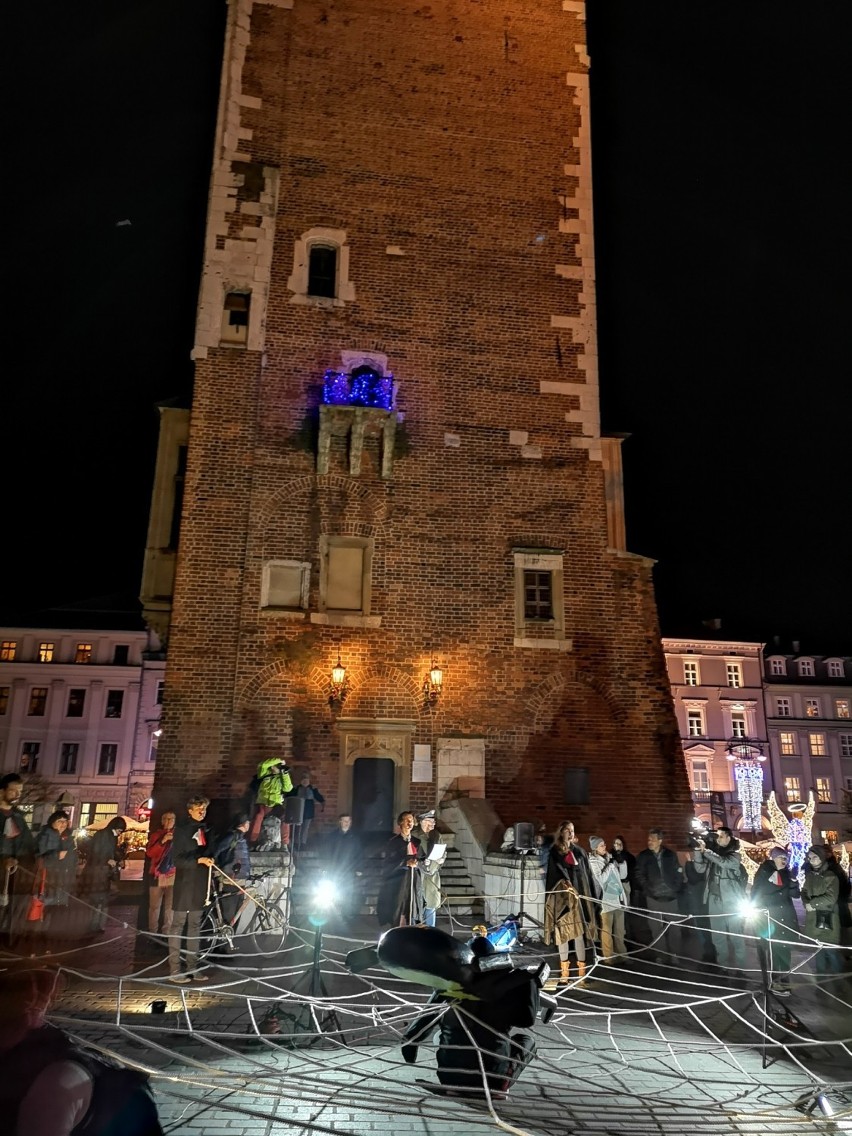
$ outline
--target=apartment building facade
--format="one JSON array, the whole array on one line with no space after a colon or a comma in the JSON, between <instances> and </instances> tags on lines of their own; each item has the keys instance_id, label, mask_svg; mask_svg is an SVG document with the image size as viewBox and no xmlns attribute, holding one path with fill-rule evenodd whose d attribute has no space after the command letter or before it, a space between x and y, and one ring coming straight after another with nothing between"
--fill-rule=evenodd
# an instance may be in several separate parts
<instances>
[{"instance_id":1,"label":"apartment building facade","mask_svg":"<svg viewBox=\"0 0 852 1136\"><path fill-rule=\"evenodd\" d=\"M663 645L696 817L711 825L725 824L749 838L762 839L770 831L764 804L774 785L764 707L762 643L663 637Z\"/></svg>"},{"instance_id":2,"label":"apartment building facade","mask_svg":"<svg viewBox=\"0 0 852 1136\"><path fill-rule=\"evenodd\" d=\"M786 805L806 801L811 790L817 802L813 833L825 841L837 842L852 837L852 815L848 810L852 794L852 657L802 654L795 643L793 651L785 653L776 646L766 652L764 672L766 716L773 776L780 801Z\"/></svg>"},{"instance_id":3,"label":"apartment building facade","mask_svg":"<svg viewBox=\"0 0 852 1136\"><path fill-rule=\"evenodd\" d=\"M58 804L69 812L77 828L119 813L133 816L152 794L163 686L164 658L149 649L149 636L136 616L136 627L102 627L103 618L79 623L76 627L66 625L15 625L0 627L0 771L21 773L25 782L25 804L36 825ZM124 622L135 622L131 613Z\"/></svg>"}]
</instances>

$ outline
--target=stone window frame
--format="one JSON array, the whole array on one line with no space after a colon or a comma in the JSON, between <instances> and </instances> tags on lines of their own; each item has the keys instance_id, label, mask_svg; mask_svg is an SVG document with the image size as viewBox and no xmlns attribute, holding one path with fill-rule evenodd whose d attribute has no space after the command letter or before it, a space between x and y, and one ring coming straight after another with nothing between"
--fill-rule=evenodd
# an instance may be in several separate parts
<instances>
[{"instance_id":1,"label":"stone window frame","mask_svg":"<svg viewBox=\"0 0 852 1136\"><path fill-rule=\"evenodd\" d=\"M691 658L682 660L683 672L683 682L684 686L697 687L701 685L700 664L698 658L692 657ZM688 672L687 667L692 668L692 673Z\"/></svg>"},{"instance_id":2,"label":"stone window frame","mask_svg":"<svg viewBox=\"0 0 852 1136\"><path fill-rule=\"evenodd\" d=\"M702 792L712 792L712 776L711 763L706 756L690 758L690 781L692 790ZM698 785L698 765L702 766L701 772L703 781L707 783Z\"/></svg>"},{"instance_id":3,"label":"stone window frame","mask_svg":"<svg viewBox=\"0 0 852 1136\"><path fill-rule=\"evenodd\" d=\"M349 278L350 264L350 247L347 242L347 234L345 230L316 226L304 232L294 242L293 270L287 282L288 290L292 293L290 303L326 308L342 307L355 300L355 288ZM335 249L337 253L337 278L334 298L313 296L308 293L309 268L311 247L318 245Z\"/></svg>"},{"instance_id":4,"label":"stone window frame","mask_svg":"<svg viewBox=\"0 0 852 1136\"><path fill-rule=\"evenodd\" d=\"M372 569L375 546L374 538L333 534L320 535L319 546L320 567L318 608L321 614L342 619L360 619L370 617L371 613L372 585ZM328 568L330 551L332 547L360 548L364 550L361 596L362 604L360 610L340 609L329 608L327 604Z\"/></svg>"},{"instance_id":5,"label":"stone window frame","mask_svg":"<svg viewBox=\"0 0 852 1136\"><path fill-rule=\"evenodd\" d=\"M731 689L741 689L744 683L743 666L741 659L725 659L725 668L726 686Z\"/></svg>"},{"instance_id":6,"label":"stone window frame","mask_svg":"<svg viewBox=\"0 0 852 1136\"><path fill-rule=\"evenodd\" d=\"M291 619L304 619L308 608L311 570L311 565L309 561L276 558L267 560L263 563L261 587L260 608L262 614ZM300 569L301 574L300 593L300 604L299 608L268 605L269 579L270 569L275 566L280 566Z\"/></svg>"},{"instance_id":7,"label":"stone window frame","mask_svg":"<svg viewBox=\"0 0 852 1136\"><path fill-rule=\"evenodd\" d=\"M571 640L566 639L564 593L564 554L558 551L517 548L512 550L514 579L514 646L523 648L571 650ZM553 618L547 621L525 619L524 571L550 572L552 576L552 593Z\"/></svg>"},{"instance_id":8,"label":"stone window frame","mask_svg":"<svg viewBox=\"0 0 852 1136\"><path fill-rule=\"evenodd\" d=\"M252 327L252 289L246 285L225 286L223 293L219 346L226 348L241 350L247 349ZM231 324L228 312L235 309L229 308L229 298L233 296L243 296L247 297L245 306L246 316L245 324L232 325L245 328L244 335L230 332Z\"/></svg>"}]
</instances>

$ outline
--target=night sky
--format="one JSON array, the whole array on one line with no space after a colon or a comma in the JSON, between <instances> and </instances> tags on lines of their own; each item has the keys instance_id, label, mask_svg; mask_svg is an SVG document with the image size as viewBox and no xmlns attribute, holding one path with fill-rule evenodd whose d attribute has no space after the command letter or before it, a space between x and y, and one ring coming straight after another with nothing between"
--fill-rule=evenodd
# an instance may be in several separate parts
<instances>
[{"instance_id":1,"label":"night sky","mask_svg":"<svg viewBox=\"0 0 852 1136\"><path fill-rule=\"evenodd\" d=\"M850 0L750 0L723 8L702 0L589 0L603 427L631 435L624 448L630 549L653 557L663 630L675 633L719 617L731 637L791 636L813 650L852 652L849 436L852 431L849 336L852 265L849 164L852 16ZM12 139L6 185L19 206L8 219L6 358L18 361L6 376L5 607L41 607L101 594L138 592L157 429L156 402L191 390L191 349L224 19L219 0L85 0L16 7L9 41L21 46L7 72Z\"/></svg>"}]
</instances>

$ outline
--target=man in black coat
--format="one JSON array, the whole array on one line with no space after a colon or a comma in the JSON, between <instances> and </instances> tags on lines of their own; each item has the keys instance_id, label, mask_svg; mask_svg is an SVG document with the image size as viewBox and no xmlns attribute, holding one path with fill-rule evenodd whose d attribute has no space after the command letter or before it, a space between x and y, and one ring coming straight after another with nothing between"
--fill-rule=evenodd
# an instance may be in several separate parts
<instances>
[{"instance_id":1,"label":"man in black coat","mask_svg":"<svg viewBox=\"0 0 852 1136\"><path fill-rule=\"evenodd\" d=\"M792 994L790 981L791 943L796 941L799 924L793 900L800 895L798 881L788 868L788 853L783 847L777 846L772 848L767 859L759 867L752 885L751 900L757 910L753 926L761 941L758 945L759 956L766 964L772 984L771 991L780 997L788 997Z\"/></svg>"},{"instance_id":2,"label":"man in black coat","mask_svg":"<svg viewBox=\"0 0 852 1136\"><path fill-rule=\"evenodd\" d=\"M208 897L209 872L215 863L211 853L209 829L205 822L209 801L206 797L194 796L187 801L185 815L176 823L172 845L172 854L176 871L175 875L172 926L169 938L169 981L183 985L192 981L205 982L208 976L193 973L197 968L201 920ZM186 929L185 967L181 967L181 941L185 925Z\"/></svg>"},{"instance_id":3,"label":"man in black coat","mask_svg":"<svg viewBox=\"0 0 852 1136\"><path fill-rule=\"evenodd\" d=\"M647 909L650 914L648 920L651 938L651 952L664 957L667 953L676 956L681 953L682 945L679 923L681 919L680 896L684 886L684 874L676 853L663 845L664 835L662 828L656 827L649 829L646 848L636 856L636 877L638 885L645 896Z\"/></svg>"}]
</instances>

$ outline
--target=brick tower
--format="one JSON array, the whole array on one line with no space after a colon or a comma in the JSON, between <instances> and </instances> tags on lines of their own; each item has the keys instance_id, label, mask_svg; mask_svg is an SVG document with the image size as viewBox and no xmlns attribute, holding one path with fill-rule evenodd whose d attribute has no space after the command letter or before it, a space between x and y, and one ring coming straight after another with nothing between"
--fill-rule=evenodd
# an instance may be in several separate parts
<instances>
[{"instance_id":1,"label":"brick tower","mask_svg":"<svg viewBox=\"0 0 852 1136\"><path fill-rule=\"evenodd\" d=\"M619 439L600 436L592 229L588 67L581 0L440 0L230 0L195 347L196 370L185 475L178 463L185 413L168 408L158 484L184 483L179 552L167 538L168 490L154 508L148 558L161 574L142 598L168 642L164 730L158 757L157 795L161 802L192 785L231 801L242 796L258 759L276 753L311 772L333 813L351 809L360 828L386 831L400 807L428 807L458 793L487 797L504 821L574 819L579 830L638 835L654 820L680 832L691 809L657 626L650 562L624 550Z\"/></svg>"}]
</instances>

